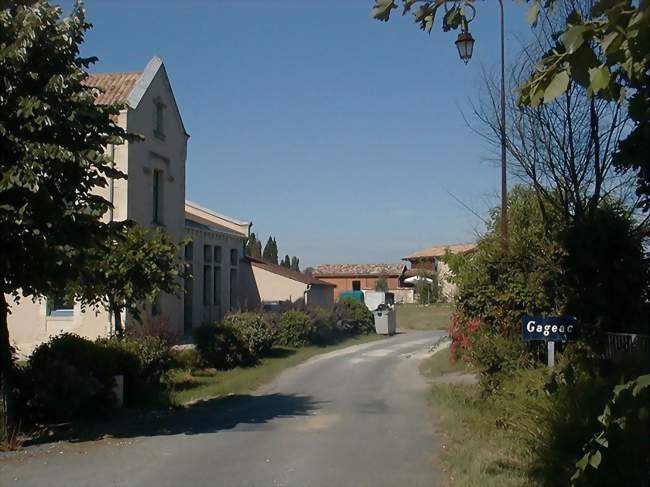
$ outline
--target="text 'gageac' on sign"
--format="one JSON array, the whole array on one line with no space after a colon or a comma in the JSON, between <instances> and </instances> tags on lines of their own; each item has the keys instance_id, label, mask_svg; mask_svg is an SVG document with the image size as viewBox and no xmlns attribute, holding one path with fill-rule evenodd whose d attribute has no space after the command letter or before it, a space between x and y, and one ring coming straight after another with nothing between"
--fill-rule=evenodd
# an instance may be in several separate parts
<instances>
[{"instance_id":1,"label":"text 'gageac' on sign","mask_svg":"<svg viewBox=\"0 0 650 487\"><path fill-rule=\"evenodd\" d=\"M570 316L542 317L525 315L522 319L522 336L524 341L542 340L545 341L567 341L574 340L577 333L577 318Z\"/></svg>"}]
</instances>

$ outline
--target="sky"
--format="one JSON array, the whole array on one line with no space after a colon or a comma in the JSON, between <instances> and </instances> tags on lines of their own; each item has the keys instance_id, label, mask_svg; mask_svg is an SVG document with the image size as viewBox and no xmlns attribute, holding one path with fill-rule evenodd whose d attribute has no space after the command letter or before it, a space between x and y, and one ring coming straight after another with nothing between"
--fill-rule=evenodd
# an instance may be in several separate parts
<instances>
[{"instance_id":1,"label":"sky","mask_svg":"<svg viewBox=\"0 0 650 487\"><path fill-rule=\"evenodd\" d=\"M470 28L476 42L472 60L466 65L460 61L454 43L457 33L443 33L438 19L431 36L419 31L410 18L394 15L388 24L371 19L371 0L86 0L87 16L94 26L88 33L81 54L100 58L91 72L140 71L155 54L163 59L190 139L188 141L186 198L231 217L253 222L253 230L264 242L270 234L276 237L280 254L298 255L302 267L330 263L397 262L406 255L425 246L473 241L484 225L479 217L498 204L500 173L484 141L470 130L463 117L481 86L481 69L497 72L499 59L498 3L494 0L477 1L477 15ZM507 57L531 31L525 21L525 5L506 0Z\"/></svg>"}]
</instances>

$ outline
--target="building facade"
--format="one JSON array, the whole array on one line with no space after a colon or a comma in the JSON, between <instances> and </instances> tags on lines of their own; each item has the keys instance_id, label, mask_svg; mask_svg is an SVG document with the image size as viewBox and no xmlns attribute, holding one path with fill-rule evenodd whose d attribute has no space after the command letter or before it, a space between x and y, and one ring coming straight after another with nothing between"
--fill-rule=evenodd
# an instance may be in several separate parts
<instances>
[{"instance_id":1,"label":"building facade","mask_svg":"<svg viewBox=\"0 0 650 487\"><path fill-rule=\"evenodd\" d=\"M243 273L242 290L245 294L243 300L247 308L252 309L287 301L294 302L302 300L306 305L332 309L334 304L334 291L335 285L305 274L249 256L247 260L247 267Z\"/></svg>"},{"instance_id":2,"label":"building facade","mask_svg":"<svg viewBox=\"0 0 650 487\"><path fill-rule=\"evenodd\" d=\"M401 259L407 261L411 264L411 268L406 272L407 279L417 277L420 273L418 271L424 271L432 276L437 276L441 294L446 300L450 300L454 299L457 289L456 285L450 281L451 272L448 266L442 258L448 253L466 253L471 252L475 249L476 244L471 243L467 244L438 245L419 250Z\"/></svg>"},{"instance_id":3,"label":"building facade","mask_svg":"<svg viewBox=\"0 0 650 487\"><path fill-rule=\"evenodd\" d=\"M217 213L188 201L185 205L185 229L190 241L185 247L185 259L190 265L192 278L185 281L184 311L183 326L186 333L203 324L221 321L228 311L246 308L245 300L241 289L242 275L248 272L248 264L245 258L245 247L250 231L251 223L234 219Z\"/></svg>"},{"instance_id":4,"label":"building facade","mask_svg":"<svg viewBox=\"0 0 650 487\"><path fill-rule=\"evenodd\" d=\"M396 300L402 293L404 272L406 271L406 265L401 263L396 263L392 264L325 264L317 266L314 271L314 277L326 282L330 283L336 286L334 292L335 299L338 300L340 293L347 291L355 291L374 290L380 278L385 278L388 284L389 291L396 293Z\"/></svg>"},{"instance_id":5,"label":"building facade","mask_svg":"<svg viewBox=\"0 0 650 487\"><path fill-rule=\"evenodd\" d=\"M163 227L176 243L181 241L185 232L185 218L184 214L186 149L189 136L185 130L164 65L159 58L154 57L142 72L95 74L88 77L87 84L99 88L96 100L98 104L124 103L125 107L119 113L117 123L129 132L143 135L143 141L110 146L106 148L117 169L128 175L128 179L110 180L106 188L98 188L96 192L112 203L114 208L103 218L116 221L130 219L146 227ZM12 304L9 325L12 341L23 355L30 353L33 348L51 336L64 332L71 332L92 338L113 332L113 319L106 310L82 310L78 304L49 300L34 301L22 299L18 304ZM165 315L172 326L182 326L183 314L183 297L163 295L156 304L155 311ZM151 305L145 305L144 313L151 314ZM132 321L132 317L124 316L126 325Z\"/></svg>"}]
</instances>

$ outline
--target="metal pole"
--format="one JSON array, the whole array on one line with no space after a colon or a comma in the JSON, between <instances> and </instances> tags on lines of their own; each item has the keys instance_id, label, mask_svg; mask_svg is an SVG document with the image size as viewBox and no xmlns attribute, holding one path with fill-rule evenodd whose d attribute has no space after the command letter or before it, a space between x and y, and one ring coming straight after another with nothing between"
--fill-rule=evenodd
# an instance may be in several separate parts
<instances>
[{"instance_id":1,"label":"metal pole","mask_svg":"<svg viewBox=\"0 0 650 487\"><path fill-rule=\"evenodd\" d=\"M547 341L547 364L549 368L553 368L555 364L555 342L551 341Z\"/></svg>"},{"instance_id":2,"label":"metal pole","mask_svg":"<svg viewBox=\"0 0 650 487\"><path fill-rule=\"evenodd\" d=\"M506 116L505 93L505 52L504 29L504 15L503 0L499 0L500 10L500 25L501 47L501 91L500 95L501 99L501 168L501 231L504 250L508 248L508 220L507 197L507 179L506 156Z\"/></svg>"}]
</instances>

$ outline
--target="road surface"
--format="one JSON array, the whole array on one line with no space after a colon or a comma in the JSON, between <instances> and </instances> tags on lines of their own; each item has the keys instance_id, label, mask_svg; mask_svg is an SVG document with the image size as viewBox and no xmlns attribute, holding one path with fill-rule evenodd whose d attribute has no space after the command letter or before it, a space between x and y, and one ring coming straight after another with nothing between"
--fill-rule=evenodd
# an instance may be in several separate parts
<instances>
[{"instance_id":1,"label":"road surface","mask_svg":"<svg viewBox=\"0 0 650 487\"><path fill-rule=\"evenodd\" d=\"M110 429L111 438L73 443L55 443L0 457L0 485L6 486L213 486L262 487L266 486L361 487L410 487L439 485L440 478L434 461L438 446L426 400L427 384L417 371L417 365L443 332L404 332L393 337L324 354L286 371L272 383L249 395L204 402L175 413L166 413L127 426L114 424Z\"/></svg>"}]
</instances>

